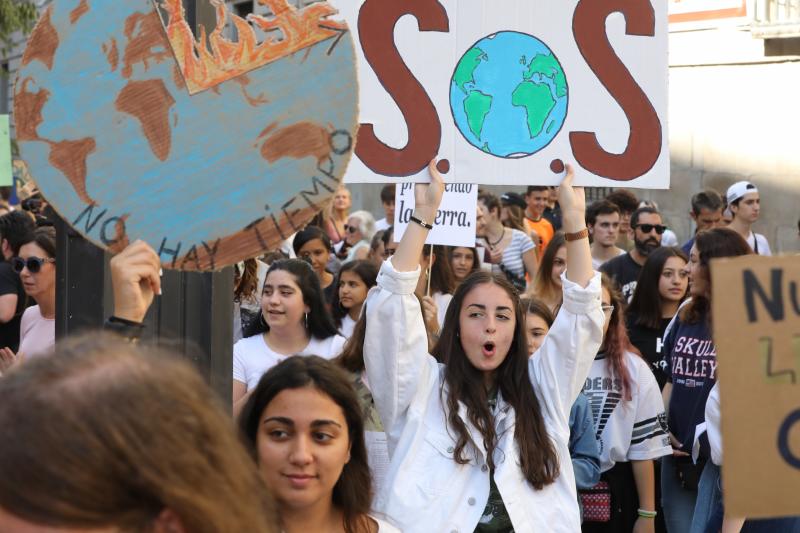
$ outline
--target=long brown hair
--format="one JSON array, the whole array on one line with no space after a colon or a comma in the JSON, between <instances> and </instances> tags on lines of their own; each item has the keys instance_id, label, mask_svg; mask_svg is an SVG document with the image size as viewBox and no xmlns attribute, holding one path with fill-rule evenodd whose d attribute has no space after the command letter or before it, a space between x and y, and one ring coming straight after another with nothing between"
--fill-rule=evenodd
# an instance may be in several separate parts
<instances>
[{"instance_id":1,"label":"long brown hair","mask_svg":"<svg viewBox=\"0 0 800 533\"><path fill-rule=\"evenodd\" d=\"M346 373L334 363L316 356L294 356L286 359L269 370L261 379L246 403L239 418L239 427L254 459L258 460L257 439L262 414L272 400L284 390L312 387L327 396L341 408L346 420L350 445L350 457L334 487L332 496L333 504L344 514L344 526L347 533L368 532L371 523L368 517L372 496L372 484L366 449L362 411L355 392Z\"/></svg>"},{"instance_id":2,"label":"long brown hair","mask_svg":"<svg viewBox=\"0 0 800 533\"><path fill-rule=\"evenodd\" d=\"M431 294L439 293L444 294L452 294L455 289L455 281L448 255L443 246L437 245L432 247L435 258L433 265L430 268L430 277L431 275L430 286ZM431 251L431 246L427 245L423 247L423 256L430 257Z\"/></svg>"},{"instance_id":3,"label":"long brown hair","mask_svg":"<svg viewBox=\"0 0 800 533\"><path fill-rule=\"evenodd\" d=\"M449 306L439 340L432 352L433 356L445 364L445 382L448 392L446 403L448 423L458 437L453 457L458 464L467 464L470 460L464 452L468 445L477 450L481 445L486 451L487 461L491 469L495 466L493 456L499 437L495 430L494 418L488 406L489 394L485 387L483 374L470 363L461 344L459 315L466 295L476 287L483 284L494 284L503 289L513 301L516 324L512 342L507 355L495 372L495 383L504 400L515 409L515 440L519 449L519 463L526 480L538 490L555 481L560 471L558 456L546 430L541 408L529 376L529 355L525 329L525 316L516 290L504 277L479 270L469 275L457 289ZM467 424L459 415L459 402L467 407L468 422L478 430L483 438L483 443L475 443L469 435Z\"/></svg>"},{"instance_id":4,"label":"long brown hair","mask_svg":"<svg viewBox=\"0 0 800 533\"><path fill-rule=\"evenodd\" d=\"M601 276L601 287L608 291L613 309L608 329L604 338L601 349L604 353L606 364L610 374L621 380L623 399L630 402L632 398L631 392L632 386L631 377L627 367L626 358L626 352L630 352L640 356L639 351L631 344L626 329L624 316L625 308L624 298L614 282L604 272Z\"/></svg>"},{"instance_id":5,"label":"long brown hair","mask_svg":"<svg viewBox=\"0 0 800 533\"><path fill-rule=\"evenodd\" d=\"M260 295L260 288L258 286L258 263L256 259L249 259L244 261L244 268L240 271L239 266L235 266L235 278L234 301L241 301L246 300L255 295L257 299Z\"/></svg>"},{"instance_id":6,"label":"long brown hair","mask_svg":"<svg viewBox=\"0 0 800 533\"><path fill-rule=\"evenodd\" d=\"M125 531L148 531L164 509L175 514L186 531L209 533L224 531L277 531L271 502L258 471L236 436L232 422L215 395L188 363L160 350L142 348L96 333L57 344L54 356L29 361L0 380L0 425L12 438L6 438L0 448L0 506L17 517L37 524L70 528L96 528L115 527Z\"/></svg>"},{"instance_id":7,"label":"long brown hair","mask_svg":"<svg viewBox=\"0 0 800 533\"><path fill-rule=\"evenodd\" d=\"M677 257L687 263L689 259L680 248L661 246L649 254L640 272L635 291L627 309L628 317L634 324L653 329L658 329L662 320L662 307L663 299L659 290L659 282L667 260L673 257Z\"/></svg>"},{"instance_id":8,"label":"long brown hair","mask_svg":"<svg viewBox=\"0 0 800 533\"><path fill-rule=\"evenodd\" d=\"M560 248L566 245L566 241L563 232L557 232L548 244L542 256L540 266L534 278L532 293L537 297L546 300L551 300L560 299L562 294L563 289L552 281L552 272L555 258Z\"/></svg>"},{"instance_id":9,"label":"long brown hair","mask_svg":"<svg viewBox=\"0 0 800 533\"><path fill-rule=\"evenodd\" d=\"M708 288L707 295L693 295L690 301L681 309L679 316L682 321L688 323L698 323L705 317L710 317L710 309L711 279L708 267L711 259L722 257L731 257L752 254L753 252L746 240L737 232L729 228L716 228L699 232L695 235L695 243L699 256L699 262L702 267L703 276Z\"/></svg>"}]
</instances>

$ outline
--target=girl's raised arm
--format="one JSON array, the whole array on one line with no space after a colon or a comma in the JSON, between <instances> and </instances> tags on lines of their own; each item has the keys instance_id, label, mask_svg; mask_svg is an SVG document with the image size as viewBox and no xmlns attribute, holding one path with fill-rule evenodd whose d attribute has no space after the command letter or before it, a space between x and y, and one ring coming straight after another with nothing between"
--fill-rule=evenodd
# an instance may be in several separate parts
<instances>
[{"instance_id":1,"label":"girl's raised arm","mask_svg":"<svg viewBox=\"0 0 800 533\"><path fill-rule=\"evenodd\" d=\"M444 191L444 185L442 176L436 168L436 161L432 159L428 168L431 179L430 185L419 184L415 185L415 208L413 217L429 225L433 225ZM418 268L421 253L428 235L429 230L417 222L412 221L408 226L391 261L396 271L401 272L414 271Z\"/></svg>"},{"instance_id":2,"label":"girl's raised arm","mask_svg":"<svg viewBox=\"0 0 800 533\"><path fill-rule=\"evenodd\" d=\"M562 228L566 235L567 261L566 275L569 280L585 288L593 276L592 261L585 219L586 202L584 187L573 187L574 171L572 165L566 164L567 173L558 190L559 203L562 211ZM585 230L587 235L576 239L577 234L581 234Z\"/></svg>"},{"instance_id":3,"label":"girl's raised arm","mask_svg":"<svg viewBox=\"0 0 800 533\"><path fill-rule=\"evenodd\" d=\"M364 344L364 358L369 385L388 438L391 454L404 424L407 411L414 401L435 390L438 382L438 364L428 353L428 340L419 303L414 293L419 275L419 260L429 229L435 218L445 188L434 161L429 166L431 185L417 185L415 190L416 206L414 218L408 226L392 258L384 263L378 276L377 286L370 291L366 304L366 334Z\"/></svg>"}]
</instances>

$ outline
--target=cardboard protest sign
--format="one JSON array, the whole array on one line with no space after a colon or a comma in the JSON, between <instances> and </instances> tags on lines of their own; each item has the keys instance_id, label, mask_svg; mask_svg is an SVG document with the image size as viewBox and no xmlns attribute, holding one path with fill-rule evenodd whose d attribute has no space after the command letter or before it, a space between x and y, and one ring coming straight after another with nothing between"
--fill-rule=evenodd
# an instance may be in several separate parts
<instances>
[{"instance_id":1,"label":"cardboard protest sign","mask_svg":"<svg viewBox=\"0 0 800 533\"><path fill-rule=\"evenodd\" d=\"M11 149L9 127L9 115L2 114L0 117L0 186L9 186L13 185L13 179L11 157Z\"/></svg>"},{"instance_id":2,"label":"cardboard protest sign","mask_svg":"<svg viewBox=\"0 0 800 533\"><path fill-rule=\"evenodd\" d=\"M352 182L427 181L426 164L436 156L447 181L492 184L559 184L564 162L577 163L577 185L669 188L669 152L667 142L667 0L510 0L489 3L484 0L409 0L395 3L381 0L335 0L356 38L359 65L360 127L354 156L344 181Z\"/></svg>"},{"instance_id":3,"label":"cardboard protest sign","mask_svg":"<svg viewBox=\"0 0 800 533\"><path fill-rule=\"evenodd\" d=\"M97 244L116 252L133 239L143 239L157 250L165 267L186 270L215 270L272 249L312 218L336 190L351 155L357 123L357 84L354 45L344 23L332 21L330 5L296 9L285 0L269 0L276 16L247 21L227 13L228 6L218 2L216 30L193 40L180 1L158 0L159 11L152 0L60 0L47 6L31 35L21 63L14 94L16 132L21 151L43 195L75 229ZM229 21L237 28L238 41L222 38L222 26ZM252 25L277 30L255 44Z\"/></svg>"},{"instance_id":4,"label":"cardboard protest sign","mask_svg":"<svg viewBox=\"0 0 800 533\"><path fill-rule=\"evenodd\" d=\"M757 255L711 262L714 335L717 351L722 421L723 463L722 467L726 515L745 517L787 516L800 514L800 375L800 256L766 258Z\"/></svg>"},{"instance_id":5,"label":"cardboard protest sign","mask_svg":"<svg viewBox=\"0 0 800 533\"><path fill-rule=\"evenodd\" d=\"M476 225L478 185L474 184L465 184L447 183L441 204L434 221L428 221L434 225L426 240L427 244L469 247L474 247L476 240L475 223ZM399 243L409 223L415 207L414 183L404 183L396 187L395 200L394 241Z\"/></svg>"}]
</instances>

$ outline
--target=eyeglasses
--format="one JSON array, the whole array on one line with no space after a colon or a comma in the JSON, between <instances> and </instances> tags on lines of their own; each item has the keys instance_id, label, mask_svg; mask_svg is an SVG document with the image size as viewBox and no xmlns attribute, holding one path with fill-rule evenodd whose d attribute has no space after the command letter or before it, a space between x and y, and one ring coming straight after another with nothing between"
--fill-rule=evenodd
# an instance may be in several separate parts
<instances>
[{"instance_id":1,"label":"eyeglasses","mask_svg":"<svg viewBox=\"0 0 800 533\"><path fill-rule=\"evenodd\" d=\"M384 248L384 250L383 255L384 259L388 259L390 257L396 252L396 248Z\"/></svg>"},{"instance_id":2,"label":"eyeglasses","mask_svg":"<svg viewBox=\"0 0 800 533\"><path fill-rule=\"evenodd\" d=\"M614 306L612 305L601 305L601 308L603 312L607 314L611 314L613 312L614 308Z\"/></svg>"},{"instance_id":3,"label":"eyeglasses","mask_svg":"<svg viewBox=\"0 0 800 533\"><path fill-rule=\"evenodd\" d=\"M344 226L344 230L349 233L353 234L360 230L358 226L349 225L345 224Z\"/></svg>"},{"instance_id":4,"label":"eyeglasses","mask_svg":"<svg viewBox=\"0 0 800 533\"><path fill-rule=\"evenodd\" d=\"M41 258L33 256L26 259L19 257L15 257L11 259L11 264L14 271L19 274L27 267L28 271L33 274L40 272L43 264L48 263L55 263L55 258Z\"/></svg>"},{"instance_id":5,"label":"eyeglasses","mask_svg":"<svg viewBox=\"0 0 800 533\"><path fill-rule=\"evenodd\" d=\"M644 233L650 233L655 229L656 233L660 235L664 233L668 229L667 226L662 225L644 224L639 224L633 227L638 228Z\"/></svg>"}]
</instances>

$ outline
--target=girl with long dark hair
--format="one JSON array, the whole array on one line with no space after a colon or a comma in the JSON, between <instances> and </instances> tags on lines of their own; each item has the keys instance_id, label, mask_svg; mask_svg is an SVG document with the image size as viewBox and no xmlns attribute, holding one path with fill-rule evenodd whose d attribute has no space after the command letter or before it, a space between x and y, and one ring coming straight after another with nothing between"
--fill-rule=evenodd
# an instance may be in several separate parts
<instances>
[{"instance_id":1,"label":"girl with long dark hair","mask_svg":"<svg viewBox=\"0 0 800 533\"><path fill-rule=\"evenodd\" d=\"M286 358L295 355L317 355L329 359L339 355L345 340L340 336L326 307L317 275L308 263L297 258L275 261L268 270L262 293L260 314L245 333L245 338L235 343L233 351L233 400L236 411L240 407L247 392L255 388L262 375L274 365Z\"/></svg>"},{"instance_id":2,"label":"girl with long dark hair","mask_svg":"<svg viewBox=\"0 0 800 533\"><path fill-rule=\"evenodd\" d=\"M376 284L378 269L374 264L366 260L347 262L342 266L337 276L334 298L331 305L334 322L341 335L346 339L350 337L361 312L363 304L366 299L368 291Z\"/></svg>"},{"instance_id":3,"label":"girl with long dark hair","mask_svg":"<svg viewBox=\"0 0 800 533\"><path fill-rule=\"evenodd\" d=\"M606 484L610 497L610 520L603 522L584 522L583 531L617 533L655 531L656 506L654 460L671 453L663 404L658 386L648 364L629 342L624 324L624 299L611 279L602 274L602 303L605 316L603 343L595 359L585 383L584 391L593 407L596 437L600 446L601 466L601 482Z\"/></svg>"},{"instance_id":4,"label":"girl with long dark hair","mask_svg":"<svg viewBox=\"0 0 800 533\"><path fill-rule=\"evenodd\" d=\"M701 440L696 463L691 456L694 444L696 427L705 420L705 406L710 393L716 382L716 349L711 332L711 279L708 265L713 258L749 255L753 251L742 236L727 227L698 232L690 252L687 270L689 274L691 299L682 307L669 327L664 342L667 378L663 393L665 403L668 407L668 422L673 454L663 459L661 476L662 500L667 528L671 533L690 531L698 495L698 482L711 452L707 441Z\"/></svg>"},{"instance_id":5,"label":"girl with long dark hair","mask_svg":"<svg viewBox=\"0 0 800 533\"><path fill-rule=\"evenodd\" d=\"M367 330L364 348L367 375L387 436L391 459L385 489L379 494L374 507L397 523L405 533L437 531L576 531L579 527L579 515L568 447L570 407L579 392L601 340L603 317L600 307L599 277L593 274L584 220L585 201L582 189L573 189L571 166L559 192L564 216L564 226L569 235L569 263L564 283L564 305L536 358L530 358L524 327L525 319L516 290L504 277L484 272L473 273L458 288L448 309L439 341L429 356L419 305L413 293L419 274L419 256L443 194L443 180L432 161L429 167L431 185L416 185L416 211L393 257L383 265L377 284L367 301Z\"/></svg>"},{"instance_id":6,"label":"girl with long dark hair","mask_svg":"<svg viewBox=\"0 0 800 533\"><path fill-rule=\"evenodd\" d=\"M470 274L480 269L480 260L477 252L475 248L461 247L448 247L448 257L453 274L454 282L454 288L458 286Z\"/></svg>"},{"instance_id":7,"label":"girl with long dark hair","mask_svg":"<svg viewBox=\"0 0 800 533\"><path fill-rule=\"evenodd\" d=\"M685 268L689 258L677 247L661 247L650 253L639 275L637 286L626 312L626 325L630 341L650 364L660 388L663 389L666 382L666 376L662 351L664 330L677 312L687 293L688 287L688 274Z\"/></svg>"},{"instance_id":8,"label":"girl with long dark hair","mask_svg":"<svg viewBox=\"0 0 800 533\"><path fill-rule=\"evenodd\" d=\"M239 418L240 429L266 483L277 502L282 530L287 533L319 531L354 533L390 533L399 531L387 523L369 515L372 497L372 486L364 436L364 425L359 404L346 374L332 362L313 356L288 359L269 370L263 377L245 405Z\"/></svg>"},{"instance_id":9,"label":"girl with long dark hair","mask_svg":"<svg viewBox=\"0 0 800 533\"><path fill-rule=\"evenodd\" d=\"M556 314L561 304L563 291L561 284L561 275L565 271L567 264L566 260L567 254L566 242L563 233L557 232L549 243L542 257L540 265L528 294L545 302L552 312Z\"/></svg>"},{"instance_id":10,"label":"girl with long dark hair","mask_svg":"<svg viewBox=\"0 0 800 533\"><path fill-rule=\"evenodd\" d=\"M331 303L334 293L334 275L327 269L333 250L330 238L321 228L309 225L295 235L292 244L296 256L310 264L319 279L319 283L325 297L325 303Z\"/></svg>"},{"instance_id":11,"label":"girl with long dark hair","mask_svg":"<svg viewBox=\"0 0 800 533\"><path fill-rule=\"evenodd\" d=\"M452 299L456 284L452 272L450 264L442 246L425 246L420 257L421 274L414 292L421 301L423 317L427 328L434 337L438 336L445 319L447 309Z\"/></svg>"}]
</instances>

